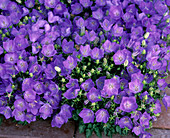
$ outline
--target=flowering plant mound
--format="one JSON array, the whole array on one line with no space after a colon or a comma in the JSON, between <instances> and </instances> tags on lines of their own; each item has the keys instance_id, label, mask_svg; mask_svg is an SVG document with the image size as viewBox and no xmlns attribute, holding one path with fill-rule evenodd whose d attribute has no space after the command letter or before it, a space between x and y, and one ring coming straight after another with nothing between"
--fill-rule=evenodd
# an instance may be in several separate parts
<instances>
[{"instance_id":1,"label":"flowering plant mound","mask_svg":"<svg viewBox=\"0 0 170 138\"><path fill-rule=\"evenodd\" d=\"M13 118L17 122L24 125L40 118L46 119L52 117L51 127L60 127L69 120L78 120L80 133L85 132L87 137L90 137L93 131L100 137L103 130L106 136L112 136L112 134L117 132L124 135L131 131L137 136L149 138L151 135L146 130L152 127L152 122L160 115L161 109L160 98L162 100L166 108L170 106L170 96L167 96L163 91L167 86L165 79L168 75L170 55L170 47L168 42L170 39L170 19L168 7L170 4L170 0L63 0L18 0L14 1L6 0L1 0L0 3L0 114L4 115L6 119Z\"/></svg>"}]
</instances>

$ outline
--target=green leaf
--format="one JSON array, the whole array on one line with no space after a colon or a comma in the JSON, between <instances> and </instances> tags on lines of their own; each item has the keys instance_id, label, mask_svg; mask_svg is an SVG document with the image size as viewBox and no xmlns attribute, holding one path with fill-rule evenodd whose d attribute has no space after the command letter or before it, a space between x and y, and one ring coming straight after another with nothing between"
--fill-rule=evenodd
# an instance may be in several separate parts
<instances>
[{"instance_id":1,"label":"green leaf","mask_svg":"<svg viewBox=\"0 0 170 138\"><path fill-rule=\"evenodd\" d=\"M80 133L84 133L86 126L84 125L80 125L79 127L79 131Z\"/></svg>"},{"instance_id":2,"label":"green leaf","mask_svg":"<svg viewBox=\"0 0 170 138\"><path fill-rule=\"evenodd\" d=\"M115 129L112 127L111 129L112 133L115 133Z\"/></svg>"},{"instance_id":3,"label":"green leaf","mask_svg":"<svg viewBox=\"0 0 170 138\"><path fill-rule=\"evenodd\" d=\"M121 134L121 130L120 126L116 126L116 133L117 131L120 135Z\"/></svg>"},{"instance_id":4,"label":"green leaf","mask_svg":"<svg viewBox=\"0 0 170 138\"><path fill-rule=\"evenodd\" d=\"M86 129L86 138L89 138L92 134L93 130L91 129Z\"/></svg>"},{"instance_id":5,"label":"green leaf","mask_svg":"<svg viewBox=\"0 0 170 138\"><path fill-rule=\"evenodd\" d=\"M92 124L88 124L88 128L92 128L93 127Z\"/></svg>"},{"instance_id":6,"label":"green leaf","mask_svg":"<svg viewBox=\"0 0 170 138\"><path fill-rule=\"evenodd\" d=\"M81 111L81 109L77 109L76 113L79 114Z\"/></svg>"},{"instance_id":7,"label":"green leaf","mask_svg":"<svg viewBox=\"0 0 170 138\"><path fill-rule=\"evenodd\" d=\"M28 124L27 120L26 122L25 120L23 124L24 126Z\"/></svg>"},{"instance_id":8,"label":"green leaf","mask_svg":"<svg viewBox=\"0 0 170 138\"><path fill-rule=\"evenodd\" d=\"M108 135L109 137L112 138L112 132L110 131L109 130Z\"/></svg>"},{"instance_id":9,"label":"green leaf","mask_svg":"<svg viewBox=\"0 0 170 138\"><path fill-rule=\"evenodd\" d=\"M24 122L20 121L16 123L19 124L20 124L24 126L28 124L28 122L26 121L22 121Z\"/></svg>"},{"instance_id":10,"label":"green leaf","mask_svg":"<svg viewBox=\"0 0 170 138\"><path fill-rule=\"evenodd\" d=\"M95 131L96 135L100 138L102 138L102 135L100 130L97 126L95 129Z\"/></svg>"},{"instance_id":11,"label":"green leaf","mask_svg":"<svg viewBox=\"0 0 170 138\"><path fill-rule=\"evenodd\" d=\"M128 131L124 129L122 132L124 135L127 135Z\"/></svg>"},{"instance_id":12,"label":"green leaf","mask_svg":"<svg viewBox=\"0 0 170 138\"><path fill-rule=\"evenodd\" d=\"M16 123L19 124L23 125L24 123L25 122L20 121Z\"/></svg>"},{"instance_id":13,"label":"green leaf","mask_svg":"<svg viewBox=\"0 0 170 138\"><path fill-rule=\"evenodd\" d=\"M104 135L107 136L108 132L106 127L104 127L103 131L104 129Z\"/></svg>"},{"instance_id":14,"label":"green leaf","mask_svg":"<svg viewBox=\"0 0 170 138\"><path fill-rule=\"evenodd\" d=\"M107 124L107 128L110 128L112 126L109 124Z\"/></svg>"},{"instance_id":15,"label":"green leaf","mask_svg":"<svg viewBox=\"0 0 170 138\"><path fill-rule=\"evenodd\" d=\"M16 123L17 121L14 119L12 122Z\"/></svg>"},{"instance_id":16,"label":"green leaf","mask_svg":"<svg viewBox=\"0 0 170 138\"><path fill-rule=\"evenodd\" d=\"M93 124L93 129L94 129L98 126L96 124Z\"/></svg>"},{"instance_id":17,"label":"green leaf","mask_svg":"<svg viewBox=\"0 0 170 138\"><path fill-rule=\"evenodd\" d=\"M78 120L78 118L77 114L73 114L73 118L74 120Z\"/></svg>"}]
</instances>

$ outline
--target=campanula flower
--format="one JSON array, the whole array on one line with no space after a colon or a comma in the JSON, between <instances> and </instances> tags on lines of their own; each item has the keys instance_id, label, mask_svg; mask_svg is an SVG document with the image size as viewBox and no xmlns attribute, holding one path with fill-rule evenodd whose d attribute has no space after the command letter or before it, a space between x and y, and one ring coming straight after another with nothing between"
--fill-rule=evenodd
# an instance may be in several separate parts
<instances>
[{"instance_id":1,"label":"campanula flower","mask_svg":"<svg viewBox=\"0 0 170 138\"><path fill-rule=\"evenodd\" d=\"M63 62L65 68L68 69L72 70L77 66L77 62L73 57L69 56L68 56L66 60L64 61Z\"/></svg>"},{"instance_id":2,"label":"campanula flower","mask_svg":"<svg viewBox=\"0 0 170 138\"><path fill-rule=\"evenodd\" d=\"M138 106L136 102L136 98L132 96L133 97L123 97L121 102L120 105L120 109L125 112L129 112L134 111L138 108Z\"/></svg>"},{"instance_id":3,"label":"campanula flower","mask_svg":"<svg viewBox=\"0 0 170 138\"><path fill-rule=\"evenodd\" d=\"M95 113L96 119L96 121L99 122L107 123L108 121L110 116L109 115L108 111L104 109L100 109Z\"/></svg>"},{"instance_id":4,"label":"campanula flower","mask_svg":"<svg viewBox=\"0 0 170 138\"><path fill-rule=\"evenodd\" d=\"M92 110L85 108L79 113L79 115L82 119L83 117L83 122L86 123L91 123L89 122L93 123L94 121L94 112Z\"/></svg>"},{"instance_id":5,"label":"campanula flower","mask_svg":"<svg viewBox=\"0 0 170 138\"><path fill-rule=\"evenodd\" d=\"M86 95L89 101L93 102L91 103L101 101L103 100L99 99L100 95L100 91L97 89L93 87L93 89L92 87Z\"/></svg>"}]
</instances>

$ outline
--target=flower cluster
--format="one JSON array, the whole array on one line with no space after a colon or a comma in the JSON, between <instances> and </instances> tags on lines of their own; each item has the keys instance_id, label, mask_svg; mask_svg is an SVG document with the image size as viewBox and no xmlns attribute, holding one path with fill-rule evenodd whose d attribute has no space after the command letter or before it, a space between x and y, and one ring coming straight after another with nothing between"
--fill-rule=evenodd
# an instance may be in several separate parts
<instances>
[{"instance_id":1,"label":"flower cluster","mask_svg":"<svg viewBox=\"0 0 170 138\"><path fill-rule=\"evenodd\" d=\"M170 47L168 42L170 39L170 19L168 6L170 6L169 0L69 0L16 0L16 2L8 0L1 0L0 5L0 114L4 115L6 119L13 117L17 121L30 123L36 121L37 117L45 119L52 117L51 127L60 127L70 119L78 121L80 132L85 132L88 138L94 130L97 136L101 136L101 131L104 131L105 135L110 136L114 133L126 134L130 131L141 137L145 137L149 138L152 135L144 131L152 127L152 123L161 112L161 105L159 100L161 98L166 108L170 106L170 96L167 96L164 90L167 86L165 80L170 70L170 64L167 63L170 59Z\"/></svg>"}]
</instances>

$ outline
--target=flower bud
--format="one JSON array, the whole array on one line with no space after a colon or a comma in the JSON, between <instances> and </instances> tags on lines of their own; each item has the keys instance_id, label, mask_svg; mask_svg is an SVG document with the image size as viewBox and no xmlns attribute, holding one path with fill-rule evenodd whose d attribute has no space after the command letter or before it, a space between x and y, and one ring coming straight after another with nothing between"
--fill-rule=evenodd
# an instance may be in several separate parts
<instances>
[{"instance_id":1,"label":"flower bud","mask_svg":"<svg viewBox=\"0 0 170 138\"><path fill-rule=\"evenodd\" d=\"M33 73L29 73L30 77L33 77Z\"/></svg>"},{"instance_id":2,"label":"flower bud","mask_svg":"<svg viewBox=\"0 0 170 138\"><path fill-rule=\"evenodd\" d=\"M87 76L88 74L88 77L91 77L91 72L88 72Z\"/></svg>"},{"instance_id":3,"label":"flower bud","mask_svg":"<svg viewBox=\"0 0 170 138\"><path fill-rule=\"evenodd\" d=\"M155 92L156 93L160 93L160 89L156 89Z\"/></svg>"},{"instance_id":4,"label":"flower bud","mask_svg":"<svg viewBox=\"0 0 170 138\"><path fill-rule=\"evenodd\" d=\"M104 64L107 64L107 60L108 59L104 58L103 59Z\"/></svg>"},{"instance_id":5,"label":"flower bud","mask_svg":"<svg viewBox=\"0 0 170 138\"><path fill-rule=\"evenodd\" d=\"M23 24L20 20L19 25L19 26ZM32 21L33 21L33 20L32 19Z\"/></svg>"},{"instance_id":6,"label":"flower bud","mask_svg":"<svg viewBox=\"0 0 170 138\"><path fill-rule=\"evenodd\" d=\"M150 108L150 111L153 112L153 108Z\"/></svg>"},{"instance_id":7,"label":"flower bud","mask_svg":"<svg viewBox=\"0 0 170 138\"><path fill-rule=\"evenodd\" d=\"M81 55L78 55L77 58L80 59L81 57Z\"/></svg>"},{"instance_id":8,"label":"flower bud","mask_svg":"<svg viewBox=\"0 0 170 138\"><path fill-rule=\"evenodd\" d=\"M21 0L16 0L16 2L21 3Z\"/></svg>"},{"instance_id":9,"label":"flower bud","mask_svg":"<svg viewBox=\"0 0 170 138\"><path fill-rule=\"evenodd\" d=\"M153 74L153 77L156 78L158 76L155 74Z\"/></svg>"},{"instance_id":10,"label":"flower bud","mask_svg":"<svg viewBox=\"0 0 170 138\"><path fill-rule=\"evenodd\" d=\"M57 44L54 45L55 49L59 48L58 47Z\"/></svg>"},{"instance_id":11,"label":"flower bud","mask_svg":"<svg viewBox=\"0 0 170 138\"><path fill-rule=\"evenodd\" d=\"M24 17L26 21L28 21L28 17L26 16Z\"/></svg>"},{"instance_id":12,"label":"flower bud","mask_svg":"<svg viewBox=\"0 0 170 138\"><path fill-rule=\"evenodd\" d=\"M94 73L96 71L93 69L91 69L91 73Z\"/></svg>"},{"instance_id":13,"label":"flower bud","mask_svg":"<svg viewBox=\"0 0 170 138\"><path fill-rule=\"evenodd\" d=\"M62 91L65 91L67 89L64 87L62 87Z\"/></svg>"},{"instance_id":14,"label":"flower bud","mask_svg":"<svg viewBox=\"0 0 170 138\"><path fill-rule=\"evenodd\" d=\"M4 34L2 34L3 39L6 35Z\"/></svg>"},{"instance_id":15,"label":"flower bud","mask_svg":"<svg viewBox=\"0 0 170 138\"><path fill-rule=\"evenodd\" d=\"M84 78L87 76L84 74L81 76Z\"/></svg>"},{"instance_id":16,"label":"flower bud","mask_svg":"<svg viewBox=\"0 0 170 138\"><path fill-rule=\"evenodd\" d=\"M108 70L109 71L111 71L111 67L109 65Z\"/></svg>"},{"instance_id":17,"label":"flower bud","mask_svg":"<svg viewBox=\"0 0 170 138\"><path fill-rule=\"evenodd\" d=\"M144 38L147 39L149 37L150 33L148 32L147 31L144 35Z\"/></svg>"},{"instance_id":18,"label":"flower bud","mask_svg":"<svg viewBox=\"0 0 170 138\"><path fill-rule=\"evenodd\" d=\"M142 52L143 56L144 55L146 54L146 50L144 49Z\"/></svg>"},{"instance_id":19,"label":"flower bud","mask_svg":"<svg viewBox=\"0 0 170 138\"><path fill-rule=\"evenodd\" d=\"M113 68L114 66L114 64L111 64L110 67Z\"/></svg>"},{"instance_id":20,"label":"flower bud","mask_svg":"<svg viewBox=\"0 0 170 138\"><path fill-rule=\"evenodd\" d=\"M78 94L81 95L82 95L82 90L80 90Z\"/></svg>"},{"instance_id":21,"label":"flower bud","mask_svg":"<svg viewBox=\"0 0 170 138\"><path fill-rule=\"evenodd\" d=\"M149 14L147 14L147 17L150 18L152 16Z\"/></svg>"},{"instance_id":22,"label":"flower bud","mask_svg":"<svg viewBox=\"0 0 170 138\"><path fill-rule=\"evenodd\" d=\"M115 99L114 98L114 94L112 97L111 95L111 100Z\"/></svg>"},{"instance_id":23,"label":"flower bud","mask_svg":"<svg viewBox=\"0 0 170 138\"><path fill-rule=\"evenodd\" d=\"M55 70L58 72L61 72L61 68L57 66L55 66Z\"/></svg>"},{"instance_id":24,"label":"flower bud","mask_svg":"<svg viewBox=\"0 0 170 138\"><path fill-rule=\"evenodd\" d=\"M107 77L110 77L110 74L107 70L106 73Z\"/></svg>"},{"instance_id":25,"label":"flower bud","mask_svg":"<svg viewBox=\"0 0 170 138\"><path fill-rule=\"evenodd\" d=\"M169 12L165 12L164 15L165 16L167 16Z\"/></svg>"},{"instance_id":26,"label":"flower bud","mask_svg":"<svg viewBox=\"0 0 170 138\"><path fill-rule=\"evenodd\" d=\"M81 78L78 80L82 83L83 82L83 78Z\"/></svg>"},{"instance_id":27,"label":"flower bud","mask_svg":"<svg viewBox=\"0 0 170 138\"><path fill-rule=\"evenodd\" d=\"M100 71L97 71L98 76L100 73Z\"/></svg>"},{"instance_id":28,"label":"flower bud","mask_svg":"<svg viewBox=\"0 0 170 138\"><path fill-rule=\"evenodd\" d=\"M12 85L12 89L16 88L15 87L15 85Z\"/></svg>"},{"instance_id":29,"label":"flower bud","mask_svg":"<svg viewBox=\"0 0 170 138\"><path fill-rule=\"evenodd\" d=\"M144 68L143 67L143 65L140 65L140 69Z\"/></svg>"},{"instance_id":30,"label":"flower bud","mask_svg":"<svg viewBox=\"0 0 170 138\"><path fill-rule=\"evenodd\" d=\"M128 66L129 61L126 59L124 63L125 68L127 66Z\"/></svg>"},{"instance_id":31,"label":"flower bud","mask_svg":"<svg viewBox=\"0 0 170 138\"><path fill-rule=\"evenodd\" d=\"M85 100L84 103L84 105L87 105L89 102L89 100Z\"/></svg>"},{"instance_id":32,"label":"flower bud","mask_svg":"<svg viewBox=\"0 0 170 138\"><path fill-rule=\"evenodd\" d=\"M109 11L107 9L106 14L107 17L109 15Z\"/></svg>"},{"instance_id":33,"label":"flower bud","mask_svg":"<svg viewBox=\"0 0 170 138\"><path fill-rule=\"evenodd\" d=\"M70 5L72 1L71 0L67 0L67 1Z\"/></svg>"},{"instance_id":34,"label":"flower bud","mask_svg":"<svg viewBox=\"0 0 170 138\"><path fill-rule=\"evenodd\" d=\"M95 102L90 105L94 106L96 105L96 104Z\"/></svg>"},{"instance_id":35,"label":"flower bud","mask_svg":"<svg viewBox=\"0 0 170 138\"><path fill-rule=\"evenodd\" d=\"M150 95L153 96L153 91L152 92L151 90Z\"/></svg>"},{"instance_id":36,"label":"flower bud","mask_svg":"<svg viewBox=\"0 0 170 138\"><path fill-rule=\"evenodd\" d=\"M113 57L111 57L111 61L113 61Z\"/></svg>"},{"instance_id":37,"label":"flower bud","mask_svg":"<svg viewBox=\"0 0 170 138\"><path fill-rule=\"evenodd\" d=\"M155 89L152 87L150 87L149 90L152 91Z\"/></svg>"},{"instance_id":38,"label":"flower bud","mask_svg":"<svg viewBox=\"0 0 170 138\"><path fill-rule=\"evenodd\" d=\"M80 69L79 68L76 72L79 74L80 73Z\"/></svg>"},{"instance_id":39,"label":"flower bud","mask_svg":"<svg viewBox=\"0 0 170 138\"><path fill-rule=\"evenodd\" d=\"M143 82L144 85L147 84L147 83L144 79Z\"/></svg>"},{"instance_id":40,"label":"flower bud","mask_svg":"<svg viewBox=\"0 0 170 138\"><path fill-rule=\"evenodd\" d=\"M142 44L143 47L146 46L146 41L144 40L143 39Z\"/></svg>"},{"instance_id":41,"label":"flower bud","mask_svg":"<svg viewBox=\"0 0 170 138\"><path fill-rule=\"evenodd\" d=\"M154 115L157 117L160 116L160 113L158 113Z\"/></svg>"},{"instance_id":42,"label":"flower bud","mask_svg":"<svg viewBox=\"0 0 170 138\"><path fill-rule=\"evenodd\" d=\"M63 77L61 81L64 83L65 81L65 79Z\"/></svg>"},{"instance_id":43,"label":"flower bud","mask_svg":"<svg viewBox=\"0 0 170 138\"><path fill-rule=\"evenodd\" d=\"M108 69L108 66L105 66L105 69Z\"/></svg>"},{"instance_id":44,"label":"flower bud","mask_svg":"<svg viewBox=\"0 0 170 138\"><path fill-rule=\"evenodd\" d=\"M87 66L83 66L83 67L84 72L87 68Z\"/></svg>"},{"instance_id":45,"label":"flower bud","mask_svg":"<svg viewBox=\"0 0 170 138\"><path fill-rule=\"evenodd\" d=\"M145 108L145 105L143 104L142 103L141 108Z\"/></svg>"},{"instance_id":46,"label":"flower bud","mask_svg":"<svg viewBox=\"0 0 170 138\"><path fill-rule=\"evenodd\" d=\"M136 109L139 111L140 111L143 109L141 108Z\"/></svg>"},{"instance_id":47,"label":"flower bud","mask_svg":"<svg viewBox=\"0 0 170 138\"><path fill-rule=\"evenodd\" d=\"M99 33L99 35L100 37L103 33L101 30Z\"/></svg>"},{"instance_id":48,"label":"flower bud","mask_svg":"<svg viewBox=\"0 0 170 138\"><path fill-rule=\"evenodd\" d=\"M96 64L99 64L99 60L96 60Z\"/></svg>"},{"instance_id":49,"label":"flower bud","mask_svg":"<svg viewBox=\"0 0 170 138\"><path fill-rule=\"evenodd\" d=\"M20 54L19 59L22 59L21 55Z\"/></svg>"},{"instance_id":50,"label":"flower bud","mask_svg":"<svg viewBox=\"0 0 170 138\"><path fill-rule=\"evenodd\" d=\"M9 32L4 33L8 36L10 35Z\"/></svg>"},{"instance_id":51,"label":"flower bud","mask_svg":"<svg viewBox=\"0 0 170 138\"><path fill-rule=\"evenodd\" d=\"M147 100L148 98L147 94L146 96L145 94L144 99Z\"/></svg>"}]
</instances>

